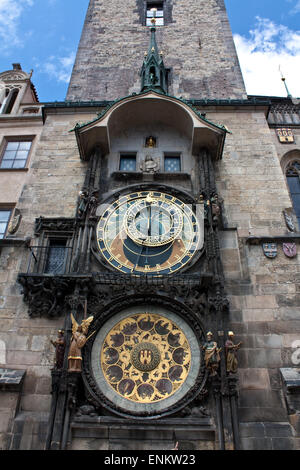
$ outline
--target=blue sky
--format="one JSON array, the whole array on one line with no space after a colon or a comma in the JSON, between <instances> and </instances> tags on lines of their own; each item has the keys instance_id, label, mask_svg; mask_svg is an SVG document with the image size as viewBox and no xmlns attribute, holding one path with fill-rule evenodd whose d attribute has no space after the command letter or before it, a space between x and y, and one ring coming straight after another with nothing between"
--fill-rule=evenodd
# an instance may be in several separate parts
<instances>
[{"instance_id":1,"label":"blue sky","mask_svg":"<svg viewBox=\"0 0 300 470\"><path fill-rule=\"evenodd\" d=\"M0 0L0 71L10 70L12 62L20 62L23 69L28 72L33 69L33 80L41 102L64 100L89 0ZM294 96L300 97L300 0L225 0L226 5L245 81L248 94L285 96L285 90L280 78L279 64L286 78L290 93Z\"/></svg>"}]
</instances>

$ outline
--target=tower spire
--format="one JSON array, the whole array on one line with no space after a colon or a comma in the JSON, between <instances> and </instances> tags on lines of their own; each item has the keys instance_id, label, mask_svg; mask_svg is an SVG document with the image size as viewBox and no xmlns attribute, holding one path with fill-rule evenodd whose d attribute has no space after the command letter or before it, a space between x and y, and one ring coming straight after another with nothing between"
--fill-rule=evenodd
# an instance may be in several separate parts
<instances>
[{"instance_id":1,"label":"tower spire","mask_svg":"<svg viewBox=\"0 0 300 470\"><path fill-rule=\"evenodd\" d=\"M286 79L283 74L281 70L281 68L279 65L279 70L281 75L281 79L283 82L287 93L287 97L290 98L292 98L292 95L290 93L286 83Z\"/></svg>"},{"instance_id":2,"label":"tower spire","mask_svg":"<svg viewBox=\"0 0 300 470\"><path fill-rule=\"evenodd\" d=\"M141 71L141 91L144 91L148 89L154 89L166 93L167 91L167 72L163 60L163 56L162 52L159 52L156 40L156 28L155 26L156 22L155 17L150 21L152 21L150 42L149 46L148 51L145 55Z\"/></svg>"}]
</instances>

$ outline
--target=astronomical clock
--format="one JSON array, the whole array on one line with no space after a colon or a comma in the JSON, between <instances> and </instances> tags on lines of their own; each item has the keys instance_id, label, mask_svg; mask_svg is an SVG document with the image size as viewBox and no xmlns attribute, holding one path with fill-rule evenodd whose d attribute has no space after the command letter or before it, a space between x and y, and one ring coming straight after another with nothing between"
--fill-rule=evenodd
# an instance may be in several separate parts
<instances>
[{"instance_id":1,"label":"astronomical clock","mask_svg":"<svg viewBox=\"0 0 300 470\"><path fill-rule=\"evenodd\" d=\"M141 301L137 291L130 301L131 306L126 308L119 302L120 308L113 308L113 315L107 311L97 317L95 323L96 333L85 352L86 382L94 399L111 410L122 416L151 417L167 415L186 405L186 400L198 392L204 379L203 364L197 330L203 333L196 320L182 308L178 308L175 301L166 304L154 294L148 304L142 301L150 293L150 289L144 288ZM148 190L128 193L108 204L102 210L95 227L97 252L106 265L122 279L124 274L136 279L155 278L155 282L163 277L167 277L185 270L203 253L203 211L196 215L193 206L182 199L166 192ZM128 287L128 292L124 293L124 298L130 294Z\"/></svg>"},{"instance_id":2,"label":"astronomical clock","mask_svg":"<svg viewBox=\"0 0 300 470\"><path fill-rule=\"evenodd\" d=\"M165 193L153 191L131 193L121 197L110 205L101 217L97 227L97 242L100 253L110 267L124 274L145 274L168 275L179 271L186 267L193 257L197 256L203 246L203 236L200 229L200 223L195 216L191 207L178 198Z\"/></svg>"}]
</instances>

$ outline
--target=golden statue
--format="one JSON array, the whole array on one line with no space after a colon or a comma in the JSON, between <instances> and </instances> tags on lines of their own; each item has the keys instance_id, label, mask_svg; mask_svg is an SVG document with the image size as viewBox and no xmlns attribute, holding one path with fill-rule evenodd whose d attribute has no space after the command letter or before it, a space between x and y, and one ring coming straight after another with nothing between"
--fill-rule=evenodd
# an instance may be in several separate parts
<instances>
[{"instance_id":1,"label":"golden statue","mask_svg":"<svg viewBox=\"0 0 300 470\"><path fill-rule=\"evenodd\" d=\"M236 373L238 368L238 362L236 356L236 352L240 347L242 343L240 341L236 346L233 342L234 334L232 331L228 331L228 338L225 344L226 354L226 368L228 373Z\"/></svg>"},{"instance_id":2,"label":"golden statue","mask_svg":"<svg viewBox=\"0 0 300 470\"><path fill-rule=\"evenodd\" d=\"M156 139L154 137L150 136L151 137L146 138L146 145L144 145L148 148L152 148L156 147Z\"/></svg>"},{"instance_id":3,"label":"golden statue","mask_svg":"<svg viewBox=\"0 0 300 470\"><path fill-rule=\"evenodd\" d=\"M81 326L77 323L72 313L71 312L72 326L72 334L69 351L68 360L68 372L81 372L82 368L82 355L81 350L92 335L87 338L87 333L90 325L94 317L92 316L82 321Z\"/></svg>"},{"instance_id":4,"label":"golden statue","mask_svg":"<svg viewBox=\"0 0 300 470\"><path fill-rule=\"evenodd\" d=\"M218 369L220 360L220 354L221 348L218 348L218 346L216 342L212 340L213 336L211 332L208 332L206 336L207 336L207 340L202 347L205 352L204 357L206 368L211 371L211 375L216 375L216 370Z\"/></svg>"}]
</instances>

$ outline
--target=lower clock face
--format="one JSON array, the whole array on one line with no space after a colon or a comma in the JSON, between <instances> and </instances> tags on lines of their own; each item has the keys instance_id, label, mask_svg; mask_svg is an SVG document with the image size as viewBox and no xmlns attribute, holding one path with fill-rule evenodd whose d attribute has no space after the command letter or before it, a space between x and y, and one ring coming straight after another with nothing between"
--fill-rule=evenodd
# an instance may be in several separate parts
<instances>
[{"instance_id":1,"label":"lower clock face","mask_svg":"<svg viewBox=\"0 0 300 470\"><path fill-rule=\"evenodd\" d=\"M173 321L156 314L137 314L126 318L114 326L107 335L103 344L100 358L102 371L106 381L115 392L128 400L138 403L155 403L171 396L179 390L187 378L191 362L191 352L189 343L183 331Z\"/></svg>"},{"instance_id":2,"label":"lower clock face","mask_svg":"<svg viewBox=\"0 0 300 470\"><path fill-rule=\"evenodd\" d=\"M201 235L200 226L190 206L175 197L164 193L144 191L132 193L122 197L110 205L101 217L97 227L97 240L99 249L102 255L111 266L124 273L170 274L184 267L193 257L201 247Z\"/></svg>"},{"instance_id":3,"label":"lower clock face","mask_svg":"<svg viewBox=\"0 0 300 470\"><path fill-rule=\"evenodd\" d=\"M180 316L160 306L142 305L137 305L120 311L106 321L98 331L94 339L89 358L89 368L92 372L89 376L89 382L100 403L126 414L145 415L160 415L181 406L190 393L198 392L202 382L197 382L201 373L202 362L200 344L191 326Z\"/></svg>"}]
</instances>

